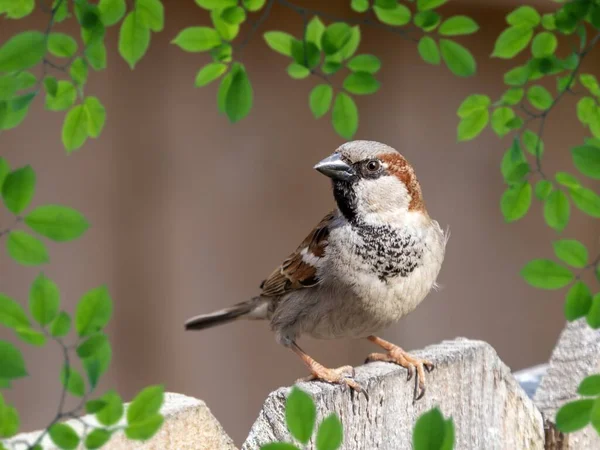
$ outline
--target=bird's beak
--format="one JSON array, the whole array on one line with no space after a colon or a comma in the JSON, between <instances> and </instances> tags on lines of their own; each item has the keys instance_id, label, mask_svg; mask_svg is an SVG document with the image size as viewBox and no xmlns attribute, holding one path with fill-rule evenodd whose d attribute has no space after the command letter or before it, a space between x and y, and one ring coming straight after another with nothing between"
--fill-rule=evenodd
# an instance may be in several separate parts
<instances>
[{"instance_id":1,"label":"bird's beak","mask_svg":"<svg viewBox=\"0 0 600 450\"><path fill-rule=\"evenodd\" d=\"M348 164L344 161L339 153L335 153L324 159L315 165L314 169L334 180L350 181L356 177L356 173L353 167Z\"/></svg>"}]
</instances>

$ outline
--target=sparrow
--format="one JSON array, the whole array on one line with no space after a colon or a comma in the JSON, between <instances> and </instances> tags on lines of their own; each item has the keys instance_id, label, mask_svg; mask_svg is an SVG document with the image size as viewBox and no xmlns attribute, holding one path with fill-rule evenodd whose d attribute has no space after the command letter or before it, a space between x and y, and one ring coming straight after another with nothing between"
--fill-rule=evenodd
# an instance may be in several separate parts
<instances>
[{"instance_id":1,"label":"sparrow","mask_svg":"<svg viewBox=\"0 0 600 450\"><path fill-rule=\"evenodd\" d=\"M296 341L304 334L318 339L365 338L383 349L386 353L372 353L366 361L383 361L395 363L407 369L409 381L416 370L414 393L415 402L425 394L425 371L430 372L434 367L430 361L412 356L397 345L375 336L414 310L434 287L444 258L447 237L436 220L431 219L425 207L421 189L413 168L399 152L384 144L372 141L351 141L342 145L332 154L313 167L331 179L336 208L325 216L294 251L260 285L261 293L249 300L215 312L192 317L185 324L185 330L200 330L242 319L268 320L278 342L296 353L308 368L311 375L304 380L318 380L346 385L358 391L362 388L353 378L353 368L349 366L331 369L321 365L300 348Z\"/></svg>"}]
</instances>

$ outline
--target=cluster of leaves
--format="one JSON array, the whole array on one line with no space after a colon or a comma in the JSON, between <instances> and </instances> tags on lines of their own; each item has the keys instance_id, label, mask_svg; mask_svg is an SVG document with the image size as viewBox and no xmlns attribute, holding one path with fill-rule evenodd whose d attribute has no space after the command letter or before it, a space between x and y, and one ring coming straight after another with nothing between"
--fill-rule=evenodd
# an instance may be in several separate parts
<instances>
[{"instance_id":1,"label":"cluster of leaves","mask_svg":"<svg viewBox=\"0 0 600 450\"><path fill-rule=\"evenodd\" d=\"M572 203L582 212L594 219L600 218L600 196L593 190L583 186L577 177L562 170L549 177L542 168L544 152L543 132L547 117L564 95L577 95L576 89L578 80L584 90L584 95L577 103L577 116L582 124L593 135L571 149L572 163L582 176L600 180L600 87L594 75L579 73L582 60L594 47L600 39L600 2L596 0L571 0L563 4L553 13L541 15L531 6L520 6L506 17L509 27L497 38L492 57L512 59L529 47L532 55L525 64L513 68L504 74L504 82L508 87L499 100L493 103L489 96L477 94L467 97L458 110L458 139L463 141L475 138L490 124L493 131L501 138L514 132L513 142L502 158L501 171L507 186L500 203L502 214L507 222L514 222L525 216L530 209L534 196L543 203L543 217L549 227L559 233L565 229L570 220ZM553 243L554 252L560 263L550 259L535 259L526 264L520 274L531 286L542 289L559 289L569 286L564 306L566 320L571 321L585 317L591 327L600 329L600 293L592 295L592 288L581 279L584 271L593 270L600 283L600 256L591 259L588 250L582 243L574 239L560 239ZM568 432L581 428L591 421L600 433L600 408L591 400L587 399L567 404L559 412L555 420L559 429ZM580 395L600 395L600 376L584 379L580 387ZM555 95L536 81L550 77L554 78L556 89ZM563 57L557 56L560 41L572 41ZM536 133L529 128L534 123L539 124ZM594 36L588 39L590 31Z\"/></svg>"},{"instance_id":2,"label":"cluster of leaves","mask_svg":"<svg viewBox=\"0 0 600 450\"><path fill-rule=\"evenodd\" d=\"M21 214L27 209L35 194L36 182L36 174L31 166L22 167L11 171L9 164L4 158L0 157L0 192L5 207L12 213L16 215L15 225L23 223L37 234L56 242L64 242L73 240L82 236L89 227L89 223L82 214L71 208L58 205L45 205L34 208L22 217ZM47 249L43 241L25 231L17 230L13 227L0 231L0 236L6 235L6 249L11 258L23 265L32 266L43 264L49 262L49 257Z\"/></svg>"},{"instance_id":3,"label":"cluster of leaves","mask_svg":"<svg viewBox=\"0 0 600 450\"><path fill-rule=\"evenodd\" d=\"M195 0L199 6L209 11L213 27L196 26L183 29L172 42L186 52L209 52L213 60L200 69L196 76L195 85L201 88L221 78L217 96L218 110L235 123L250 113L253 102L253 91L244 64L234 61L234 46L232 42L239 34L241 25L248 19L248 14L264 9L263 15L254 25L249 36L235 49L241 52L257 27L267 16L275 1L301 14L304 21L304 30L299 39L283 31L266 31L263 38L272 50L291 59L287 67L287 74L294 79L303 79L313 75L325 82L313 87L309 96L309 106L315 118L324 117L330 110L333 127L340 136L350 139L358 129L358 109L353 95L375 94L381 86L375 75L381 69L381 61L375 55L355 54L362 38L359 25L352 26L344 20L336 20L326 26L320 19L324 14L295 5L285 0L244 0L239 6L237 0ZM470 51L448 37L470 34L478 31L478 25L467 16L455 16L443 21L441 15L434 10L448 0L416 0L416 12L397 0L352 0L351 7L357 13L373 13L378 21L390 30L404 33L402 27L412 24L425 35L418 40L418 50L424 61L439 65L442 59L451 71L458 76L470 76L475 73L476 63ZM333 75L347 71L339 88L332 80ZM436 30L441 37L439 44L429 34ZM361 19L357 23L374 24L370 19ZM306 17L310 14L315 16L310 20Z\"/></svg>"},{"instance_id":4,"label":"cluster of leaves","mask_svg":"<svg viewBox=\"0 0 600 450\"><path fill-rule=\"evenodd\" d=\"M413 432L413 450L452 450L454 446L454 427L452 419L445 419L438 408L434 408L420 416L415 425ZM307 445L313 435L316 422L316 408L311 396L295 386L286 400L285 415L287 428L291 436L301 444ZM335 450L341 447L343 440L343 428L341 422L335 414L331 414L319 424L314 441L317 450ZM262 446L260 450L300 450L294 443L285 442L274 442Z\"/></svg>"},{"instance_id":5,"label":"cluster of leaves","mask_svg":"<svg viewBox=\"0 0 600 450\"><path fill-rule=\"evenodd\" d=\"M30 448L40 449L39 443L46 433L60 449L74 449L81 443L90 449L101 448L115 431L123 430L130 439L144 440L150 438L161 426L163 419L158 411L163 401L163 386L148 387L136 397L128 409L126 421L122 421L123 405L120 396L111 390L98 399L88 400L95 391L100 378L109 367L112 357L110 342L103 330L111 319L113 308L112 300L105 286L93 289L83 295L78 303L73 317L61 308L60 290L54 281L40 273L31 285L27 310L17 301L0 292L0 324L12 330L17 338L29 345L43 347L50 341L54 341L62 348L64 360L59 376L63 387L59 410L42 435ZM46 205L35 208L23 216L19 215L27 209L35 193L36 173L30 166L11 170L5 159L0 158L0 190L4 204L9 211L16 215L15 225L23 223L36 233L57 242L69 241L81 237L90 226L82 214L71 208L55 205ZM22 265L38 265L49 261L48 253L43 242L27 232L12 228L0 231L0 237L6 237L8 254ZM12 381L29 375L21 351L11 342L0 339L0 389L10 388ZM6 404L0 395L0 439L9 438L17 433L19 428L19 415L15 408ZM95 427L85 423L82 437L70 426L59 421L66 418L75 418L84 410L95 415L102 427ZM79 405L70 410L64 410L65 398L67 394L80 399ZM65 343L73 329L75 333L74 344ZM84 377L73 361L78 361L85 373ZM76 353L77 359L73 359L72 352ZM5 448L0 442L0 450Z\"/></svg>"},{"instance_id":6,"label":"cluster of leaves","mask_svg":"<svg viewBox=\"0 0 600 450\"><path fill-rule=\"evenodd\" d=\"M88 399L94 393L100 378L108 369L112 356L110 342L103 331L112 316L113 306L108 290L104 287L93 289L83 295L77 305L74 318L61 308L60 291L57 285L43 274L39 274L32 284L29 295L28 312L18 302L4 294L0 294L0 324L12 330L20 340L30 345L44 347L50 339L59 344L63 351L64 361L60 374L63 391L59 412L44 433L48 433L53 442L61 449L74 449L82 442L89 449L99 448L107 442L115 431L124 430L129 439L146 440L153 436L161 426L163 419L159 412L163 399L164 390L162 386L148 387L138 394L127 410L126 421L120 424L124 411L122 400L116 392L109 391L95 400ZM12 381L29 375L21 351L11 342L0 340L0 388L10 388ZM5 405L0 395L0 438L9 438L17 433L19 426L18 412L14 407ZM82 437L69 424L58 422L64 418L74 418L84 410L95 415L102 428L83 422L84 432ZM80 399L78 406L70 410L63 410L66 393ZM73 349L86 375L85 380L77 368L70 353ZM73 327L76 335L74 344L68 346L65 342ZM43 435L30 448L38 450Z\"/></svg>"},{"instance_id":7,"label":"cluster of leaves","mask_svg":"<svg viewBox=\"0 0 600 450\"><path fill-rule=\"evenodd\" d=\"M164 10L160 0L136 0L134 9L127 14L126 0L100 0L97 5L84 0L54 0L49 15L49 23L45 33L38 31L25 31L13 36L0 47L0 130L7 130L17 127L25 118L32 103L45 90L45 108L51 111L66 111L62 129L62 141L67 153L77 150L90 138L99 138L106 122L106 110L98 98L84 93L90 70L100 71L106 68L107 50L104 41L106 29L122 21L119 38L119 52L132 68L148 49L151 31L161 31L164 23ZM8 19L20 19L32 13L35 7L35 0L0 1L0 15L5 14ZM74 16L80 27L79 40L69 34L56 31L57 26L70 20ZM41 65L42 72L40 76L34 75L30 70Z\"/></svg>"},{"instance_id":8,"label":"cluster of leaves","mask_svg":"<svg viewBox=\"0 0 600 450\"><path fill-rule=\"evenodd\" d=\"M577 394L587 398L568 403L559 409L556 416L556 425L559 430L565 433L571 433L579 430L591 423L591 424L600 435L600 374L594 374L583 379L578 388Z\"/></svg>"}]
</instances>

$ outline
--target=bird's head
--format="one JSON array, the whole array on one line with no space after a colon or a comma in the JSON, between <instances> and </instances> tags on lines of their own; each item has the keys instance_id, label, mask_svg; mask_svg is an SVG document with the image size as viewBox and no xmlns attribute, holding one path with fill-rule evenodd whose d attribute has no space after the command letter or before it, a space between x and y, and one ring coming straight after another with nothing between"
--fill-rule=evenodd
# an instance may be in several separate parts
<instances>
[{"instance_id":1,"label":"bird's head","mask_svg":"<svg viewBox=\"0 0 600 450\"><path fill-rule=\"evenodd\" d=\"M411 212L418 212L426 214L420 187L413 168L401 154L387 145L373 141L351 141L339 147L333 154L319 162L314 168L332 179L335 199L342 214L350 221L361 220L379 222L393 221Z\"/></svg>"}]
</instances>

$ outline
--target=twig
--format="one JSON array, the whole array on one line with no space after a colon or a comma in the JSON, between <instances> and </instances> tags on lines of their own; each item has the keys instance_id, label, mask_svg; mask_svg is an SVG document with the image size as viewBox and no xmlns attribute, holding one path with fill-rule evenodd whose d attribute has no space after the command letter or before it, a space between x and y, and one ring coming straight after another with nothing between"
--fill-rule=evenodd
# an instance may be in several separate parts
<instances>
[{"instance_id":1,"label":"twig","mask_svg":"<svg viewBox=\"0 0 600 450\"><path fill-rule=\"evenodd\" d=\"M7 229L1 230L0 231L0 237L11 232L19 223L23 221L23 217L19 216L17 216L15 222L12 226L5 228Z\"/></svg>"},{"instance_id":2,"label":"twig","mask_svg":"<svg viewBox=\"0 0 600 450\"><path fill-rule=\"evenodd\" d=\"M254 22L250 30L242 42L238 45L237 51L240 57L244 48L245 48L259 28L269 15L275 1L276 0L269 0L262 14L257 21Z\"/></svg>"}]
</instances>

